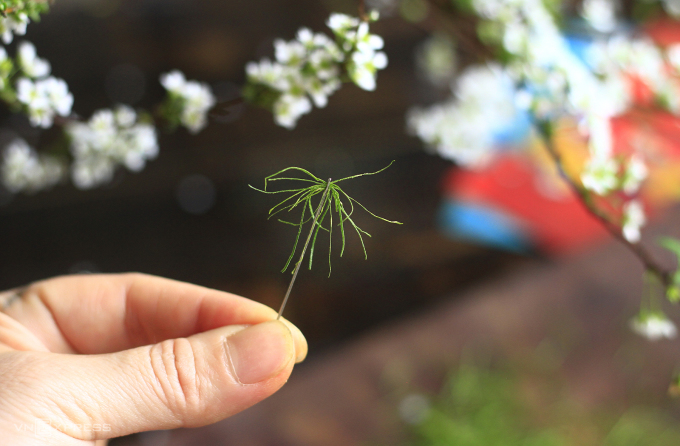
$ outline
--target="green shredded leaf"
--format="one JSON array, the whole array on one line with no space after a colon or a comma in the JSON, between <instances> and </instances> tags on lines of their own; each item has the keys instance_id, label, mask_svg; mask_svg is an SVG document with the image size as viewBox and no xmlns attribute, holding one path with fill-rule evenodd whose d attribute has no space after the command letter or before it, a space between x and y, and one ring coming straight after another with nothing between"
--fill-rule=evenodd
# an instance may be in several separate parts
<instances>
[{"instance_id":1,"label":"green shredded leaf","mask_svg":"<svg viewBox=\"0 0 680 446\"><path fill-rule=\"evenodd\" d=\"M361 229L352 219L355 203L369 214L374 217L389 223L398 224L402 223L385 219L373 213L356 200L343 191L338 184L343 181L365 176L378 174L392 165L393 160L389 165L375 172L370 172L351 176L330 182L321 179L304 169L296 167L288 167L266 177L264 190L248 185L253 189L266 194L273 194L288 193L289 195L269 210L269 218L282 212L290 212L301 206L301 215L298 223L281 219L277 219L282 223L298 227L296 238L291 252L282 272L286 271L291 264L296 252L303 226L314 220L315 210L321 207L321 211L315 225L312 243L310 248L309 269L312 267L314 251L318 235L321 230L329 233L329 277L331 270L331 262L333 213L337 214L339 218L337 225L340 229L342 243L340 257L344 254L346 239L344 225L347 221L358 235L366 259L367 255L363 235L371 237L369 233ZM269 183L275 181L295 181L313 184L306 187L275 190L268 190ZM312 200L316 195L323 194L328 186L328 190L323 203L319 202L313 205ZM300 172L309 178L299 178L291 175L279 176L287 172ZM329 220L325 227L325 220Z\"/></svg>"}]
</instances>

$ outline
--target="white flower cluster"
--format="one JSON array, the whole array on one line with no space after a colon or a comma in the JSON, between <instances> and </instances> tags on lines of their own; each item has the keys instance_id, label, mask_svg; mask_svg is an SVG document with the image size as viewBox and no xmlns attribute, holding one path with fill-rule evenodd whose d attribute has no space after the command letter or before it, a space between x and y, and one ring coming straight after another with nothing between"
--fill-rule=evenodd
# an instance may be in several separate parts
<instances>
[{"instance_id":1,"label":"white flower cluster","mask_svg":"<svg viewBox=\"0 0 680 446\"><path fill-rule=\"evenodd\" d=\"M71 139L70 149L74 159L71 169L72 182L80 189L89 189L110 181L117 166L122 164L132 171L139 171L143 169L147 160L155 158L158 154L159 149L155 127L150 124L138 122L137 114L133 109L127 106L119 106L114 110L107 109L96 111L87 123L74 122L68 125L66 130Z\"/></svg>"},{"instance_id":2,"label":"white flower cluster","mask_svg":"<svg viewBox=\"0 0 680 446\"><path fill-rule=\"evenodd\" d=\"M646 217L642 203L638 199L633 199L624 204L623 208L622 229L622 234L626 240L632 243L636 243L640 241L641 235L640 229L646 222Z\"/></svg>"},{"instance_id":3,"label":"white flower cluster","mask_svg":"<svg viewBox=\"0 0 680 446\"><path fill-rule=\"evenodd\" d=\"M504 80L496 82L502 88L491 86L486 67L469 68L460 78L471 78L467 83L483 85L478 101L467 100L459 94L460 86L456 87L453 98L443 105L436 105L428 111L414 110L409 115L409 126L427 145L436 147L439 152L465 166L487 158L494 152L494 139L489 134L507 125L519 108L528 110L539 119L551 119L574 110L572 105L586 102L592 98L591 92L597 93L606 90L614 97L614 88L603 89L598 80L570 50L549 12L541 0L473 0L472 5L483 20L494 22L496 29L501 30L501 43L507 52L513 55L512 63L505 67L495 67L495 78ZM621 101L597 100L597 96L591 102L603 108L602 104L617 104Z\"/></svg>"},{"instance_id":4,"label":"white flower cluster","mask_svg":"<svg viewBox=\"0 0 680 446\"><path fill-rule=\"evenodd\" d=\"M210 88L207 84L196 81L187 81L183 73L177 70L161 75L160 82L170 95L170 100L177 103L179 110L177 110L179 123L184 126L192 133L197 133L203 129L207 124L207 112L215 105L216 100Z\"/></svg>"},{"instance_id":5,"label":"white flower cluster","mask_svg":"<svg viewBox=\"0 0 680 446\"><path fill-rule=\"evenodd\" d=\"M331 40L327 35L313 32L306 28L301 28L298 32L295 40L287 42L281 39L275 41L275 61L264 58L258 63L252 62L247 64L246 71L249 83L264 86L277 94L272 107L277 124L287 128L294 128L299 118L312 110L312 102L318 107L325 107L329 96L339 89L342 83L341 76L345 71L352 81L361 88L370 91L375 89L377 70L387 67L387 56L379 50L383 47L383 39L369 32L369 24L356 18L341 14L332 14L326 23L335 35L336 41ZM377 20L377 14L373 13L370 20Z\"/></svg>"},{"instance_id":6,"label":"white flower cluster","mask_svg":"<svg viewBox=\"0 0 680 446\"><path fill-rule=\"evenodd\" d=\"M45 155L39 155L22 139L15 139L3 150L3 161L1 170L3 183L7 190L14 193L23 191L33 193L51 187L62 180L65 172L64 165L56 158Z\"/></svg>"},{"instance_id":7,"label":"white flower cluster","mask_svg":"<svg viewBox=\"0 0 680 446\"><path fill-rule=\"evenodd\" d=\"M576 119L583 134L587 137L590 157L581 175L582 185L591 192L603 196L621 192L625 201L622 207L622 234L630 242L639 242L641 226L645 223L643 207L635 197L647 175L644 152L614 155L611 119L627 110L634 100L630 78L640 80L671 112L680 113L680 46L670 46L666 54L648 40L617 35L600 37L586 52L586 62L576 55L563 35L542 0L473 0L472 5L482 19L494 23L495 29L500 31L500 44L512 57L507 67L495 67L497 79L506 78L510 87L491 86L487 70L478 68L466 70L460 79L470 78L469 83L478 85L480 95L471 100L461 93L460 80L452 100L424 111L416 109L409 114L408 122L411 130L443 156L464 165L477 165L480 160L488 159L494 152L493 132L512 119L512 104L527 110L538 120L555 120L566 115ZM582 3L582 13L593 27L602 32L616 30L616 5L606 0L587 0ZM675 67L675 74L668 67Z\"/></svg>"},{"instance_id":8,"label":"white flower cluster","mask_svg":"<svg viewBox=\"0 0 680 446\"><path fill-rule=\"evenodd\" d=\"M613 192L622 192L625 196L630 197L637 193L641 185L647 177L648 173L646 165L636 154L627 159L627 164L620 163L615 157L599 156L592 156L585 166L581 176L581 180L584 187L598 195L605 196ZM640 201L634 198L630 198L622 205L622 236L631 243L636 243L640 241L640 229L646 222L644 209Z\"/></svg>"},{"instance_id":9,"label":"white flower cluster","mask_svg":"<svg viewBox=\"0 0 680 446\"><path fill-rule=\"evenodd\" d=\"M680 112L680 87L677 81L677 74L668 69L666 59L670 62L669 66L673 67L674 47L670 46L666 54L650 40L645 38L631 38L625 35L618 34L602 39L591 46L586 55L589 64L598 77L608 79L621 78L622 75L631 76L646 86L672 112ZM627 94L623 106L629 105L632 98Z\"/></svg>"},{"instance_id":10,"label":"white flower cluster","mask_svg":"<svg viewBox=\"0 0 680 446\"><path fill-rule=\"evenodd\" d=\"M631 327L634 332L652 341L659 340L663 338L672 339L677 336L677 329L673 322L666 317L663 313L657 312L643 312L631 321Z\"/></svg>"},{"instance_id":11,"label":"white flower cluster","mask_svg":"<svg viewBox=\"0 0 680 446\"><path fill-rule=\"evenodd\" d=\"M617 26L617 12L618 2L615 0L584 0L582 4L582 9L581 14L586 21L595 30L605 33L613 31Z\"/></svg>"},{"instance_id":12,"label":"white flower cluster","mask_svg":"<svg viewBox=\"0 0 680 446\"><path fill-rule=\"evenodd\" d=\"M680 86L666 68L662 52L649 40L618 35L603 37L589 48L586 54L587 63L577 58L540 0L521 0L513 7L505 3L502 14L486 16L504 24L505 34L503 42L505 49L517 56L516 61L508 68L518 82L528 86L525 90L533 94L530 107L535 116L549 118L568 114L580 120L580 129L589 139L590 158L581 175L582 186L594 193L602 196L621 191L628 197L634 196L647 176L647 169L641 154L614 157L611 119L627 110L633 102L630 78L634 77L643 83L672 110L680 110ZM628 198L622 207L622 235L632 243L640 240L640 228L645 222L644 209L638 200ZM614 30L615 5L605 1L592 0L584 3L584 13L589 14L592 26L595 14L607 18L596 25L603 31ZM494 2L489 0L475 0L483 2Z\"/></svg>"},{"instance_id":13,"label":"white flower cluster","mask_svg":"<svg viewBox=\"0 0 680 446\"><path fill-rule=\"evenodd\" d=\"M10 44L13 40L14 35L25 35L26 33L27 26L30 21L26 13L20 13L15 15L4 17L0 17L0 33L2 37L2 41L6 44Z\"/></svg>"},{"instance_id":14,"label":"white flower cluster","mask_svg":"<svg viewBox=\"0 0 680 446\"><path fill-rule=\"evenodd\" d=\"M465 167L481 167L492 155L494 132L511 123L518 113L514 100L514 91L512 82L499 65L471 66L459 76L454 89L454 96L450 101L424 109L415 108L410 111L407 120L410 131L439 153L443 157L452 160Z\"/></svg>"},{"instance_id":15,"label":"white flower cluster","mask_svg":"<svg viewBox=\"0 0 680 446\"><path fill-rule=\"evenodd\" d=\"M68 86L64 80L49 76L51 68L49 62L38 57L34 45L24 41L19 44L17 54L18 65L24 76L20 77L16 84L17 100L25 106L32 125L48 129L52 125L55 115L68 116L71 112L73 101L73 96L69 91ZM7 54L3 48L0 52L0 63L7 59Z\"/></svg>"},{"instance_id":16,"label":"white flower cluster","mask_svg":"<svg viewBox=\"0 0 680 446\"><path fill-rule=\"evenodd\" d=\"M661 3L666 12L672 16L677 17L675 18L680 17L680 1L676 0L661 0Z\"/></svg>"},{"instance_id":17,"label":"white flower cluster","mask_svg":"<svg viewBox=\"0 0 680 446\"><path fill-rule=\"evenodd\" d=\"M638 155L634 155L627 159L627 163L623 166L616 158L603 156L601 157L597 156L591 157L585 167L581 177L582 183L585 188L601 196L605 196L614 191L623 191L626 195L631 196L637 193L648 174L648 170L644 162Z\"/></svg>"},{"instance_id":18,"label":"white flower cluster","mask_svg":"<svg viewBox=\"0 0 680 446\"><path fill-rule=\"evenodd\" d=\"M384 47L383 39L379 36L369 33L369 24L358 19L342 14L334 13L329 17L327 24L331 29L340 43L343 50L347 55L347 72L354 83L364 90L373 91L376 87L376 80L377 70L383 69L387 66L388 60L384 52L378 51ZM378 19L378 12L373 12L370 19L374 21Z\"/></svg>"}]
</instances>

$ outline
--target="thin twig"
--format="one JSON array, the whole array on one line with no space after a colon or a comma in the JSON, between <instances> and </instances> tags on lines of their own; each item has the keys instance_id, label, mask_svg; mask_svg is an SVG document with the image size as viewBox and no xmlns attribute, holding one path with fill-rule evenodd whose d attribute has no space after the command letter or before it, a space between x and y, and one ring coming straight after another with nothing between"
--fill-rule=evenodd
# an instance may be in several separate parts
<instances>
[{"instance_id":1,"label":"thin twig","mask_svg":"<svg viewBox=\"0 0 680 446\"><path fill-rule=\"evenodd\" d=\"M216 115L226 115L230 113L229 108L233 106L244 104L246 101L243 96L237 96L237 97L224 101L218 102L211 108L209 112Z\"/></svg>"},{"instance_id":2,"label":"thin twig","mask_svg":"<svg viewBox=\"0 0 680 446\"><path fill-rule=\"evenodd\" d=\"M358 9L358 13L359 17L362 21L366 22L368 21L368 17L366 11L366 9L365 0L359 0Z\"/></svg>"},{"instance_id":3,"label":"thin twig","mask_svg":"<svg viewBox=\"0 0 680 446\"><path fill-rule=\"evenodd\" d=\"M607 214L592 203L588 193L583 187L579 185L565 172L562 162L562 158L553 143L550 130L544 125L539 125L538 128L546 149L558 168L560 174L578 198L583 207L592 215L597 218L600 222L613 237L618 240L637 256L647 271L657 276L666 289L672 284L672 273L658 263L647 249L639 242L633 243L627 240L623 235L620 226L611 220Z\"/></svg>"},{"instance_id":4,"label":"thin twig","mask_svg":"<svg viewBox=\"0 0 680 446\"><path fill-rule=\"evenodd\" d=\"M434 29L443 29L454 38L458 47L474 59L484 62L494 57L493 51L477 39L475 30L476 22L469 16L462 17L450 9L443 6L440 2L433 0L427 0L427 2L438 14L429 14L426 21L434 25ZM450 3L446 4L450 7Z\"/></svg>"},{"instance_id":5,"label":"thin twig","mask_svg":"<svg viewBox=\"0 0 680 446\"><path fill-rule=\"evenodd\" d=\"M641 243L632 243L623 236L620 225L612 221L606 213L593 204L587 191L581 186L573 181L566 173L563 168L561 157L552 142L550 131L545 125L539 125L539 132L544 142L547 151L555 163L561 175L578 198L580 202L589 213L598 219L610 234L626 246L643 264L646 270L658 277L665 288L673 285L672 272L661 266ZM448 20L441 20L437 24L441 26L455 38L460 47L473 53L483 48L486 57L488 49L484 44L480 48L473 39L460 30L460 24L452 21L458 18L452 11L445 8L436 0L427 0L430 5L441 13L438 17L444 16Z\"/></svg>"},{"instance_id":6,"label":"thin twig","mask_svg":"<svg viewBox=\"0 0 680 446\"><path fill-rule=\"evenodd\" d=\"M326 201L326 197L328 193L331 184L331 180L329 177L327 184L315 213L311 228L302 251L300 258L295 267L292 278L277 316L277 320L279 320L287 303L293 286L297 276L314 230L317 224L317 221Z\"/></svg>"}]
</instances>

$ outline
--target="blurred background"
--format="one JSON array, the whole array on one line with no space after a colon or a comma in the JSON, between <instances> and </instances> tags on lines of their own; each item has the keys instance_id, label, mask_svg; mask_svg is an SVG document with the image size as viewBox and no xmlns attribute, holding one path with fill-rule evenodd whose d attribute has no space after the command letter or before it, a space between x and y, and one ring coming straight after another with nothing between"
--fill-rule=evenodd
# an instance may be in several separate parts
<instances>
[{"instance_id":1,"label":"blurred background","mask_svg":"<svg viewBox=\"0 0 680 446\"><path fill-rule=\"evenodd\" d=\"M345 190L376 214L405 223L397 228L362 214L359 225L374 236L367 241L369 260L365 262L358 238L350 236L344 259L335 258L331 279L323 261L311 272L304 270L286 314L304 329L314 346L341 340L381 321L408 311L525 260L515 256L449 240L435 228L443 174L452 163L425 153L417 139L406 136L404 116L408 107L419 98L413 64L414 48L424 33L399 19L377 29L389 42L390 70L380 74L380 88L371 94L349 85L333 97L333 103L302 120L294 132L275 126L269 111L235 106L227 116L194 137L184 130L160 134L161 155L140 174L119 170L113 182L104 188L82 192L67 184L35 195L3 195L2 212L4 262L1 287L7 288L49 276L81 272L141 271L230 291L278 307L291 276L280 273L294 242L296 229L267 219L267 211L278 201L249 189L248 184L262 188L264 177L290 165L306 168L323 177L339 178L384 167L394 158L395 164L381 175L350 181ZM244 79L245 63L273 53L272 41L279 36L291 38L302 24L322 32L329 11L340 6L315 2L268 5L251 3L159 1L151 2L66 1L54 6L40 24L32 24L27 36L53 65L53 73L66 79L75 97L74 111L87 118L96 110L120 103L150 109L164 97L158 76L176 67L190 78L209 82L219 99L235 98ZM51 136L30 127L22 115L5 115L4 124L36 146ZM353 12L350 2L343 9Z\"/></svg>"},{"instance_id":2,"label":"blurred background","mask_svg":"<svg viewBox=\"0 0 680 446\"><path fill-rule=\"evenodd\" d=\"M75 273L140 271L237 293L278 309L291 275L280 273L294 241L296 229L265 218L276 201L247 187L262 187L264 177L290 165L306 168L323 178L338 178L394 165L381 174L346 183L347 192L379 216L405 223L397 227L360 214L355 221L373 236L366 240L367 262L358 239L350 235L343 259L334 256L330 279L324 260L299 275L285 315L307 335L311 353L279 394L233 419L203 429L141 434L114 442L119 445L211 444L276 445L438 444L445 445L653 445L680 444L677 404L667 395L680 345L675 340L652 344L629 333L627 320L635 314L642 288L641 267L622 247L611 245L594 223L543 224L522 215L550 234L542 239L530 231L481 244L467 226L455 226L455 187L479 198L475 178L459 177L453 163L425 150L418 139L408 135L405 117L410 107L443 99L447 88L425 80L416 62L430 31L408 14L422 14L423 2L401 3L402 13L388 13L370 29L385 39L389 66L379 74L375 93L347 85L329 99L329 105L302 118L293 132L276 126L269 111L235 104L197 136L183 130L160 134L160 155L138 174L119 170L109 186L83 192L66 183L43 193L14 195L0 188L0 287L6 289L51 276ZM238 97L246 62L272 55L274 38L291 39L301 25L323 32L329 12L355 13L357 5L352 1L57 0L40 24L29 24L27 37L52 64L52 73L66 80L75 97L74 112L87 118L96 110L120 103L150 109L164 98L159 75L175 68L210 85L220 101ZM0 126L6 134L18 134L36 147L51 135L31 127L25 117L2 111ZM523 185L502 169L490 175L505 191L495 203L524 203L538 216L559 212L535 207L517 195ZM660 218L651 232L678 235L678 211ZM474 56L463 54L456 63L466 65Z\"/></svg>"}]
</instances>

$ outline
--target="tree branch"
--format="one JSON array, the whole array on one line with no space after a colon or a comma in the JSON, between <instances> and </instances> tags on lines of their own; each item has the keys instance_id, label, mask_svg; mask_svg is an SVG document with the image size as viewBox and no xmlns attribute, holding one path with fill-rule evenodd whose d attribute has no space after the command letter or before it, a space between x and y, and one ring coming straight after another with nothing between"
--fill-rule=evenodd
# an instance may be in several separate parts
<instances>
[{"instance_id":1,"label":"tree branch","mask_svg":"<svg viewBox=\"0 0 680 446\"><path fill-rule=\"evenodd\" d=\"M646 269L657 277L665 288L667 288L672 285L672 273L668 270L659 264L649 251L639 242L633 243L629 241L624 237L620 226L611 220L608 214L597 207L590 198L589 192L579 184L574 181L564 170L561 156L553 143L550 129L548 123L542 123L538 125L539 133L542 138L545 147L548 153L555 163L561 176L566 182L577 197L585 209L598 220L612 236L623 244L635 255L636 255Z\"/></svg>"}]
</instances>

